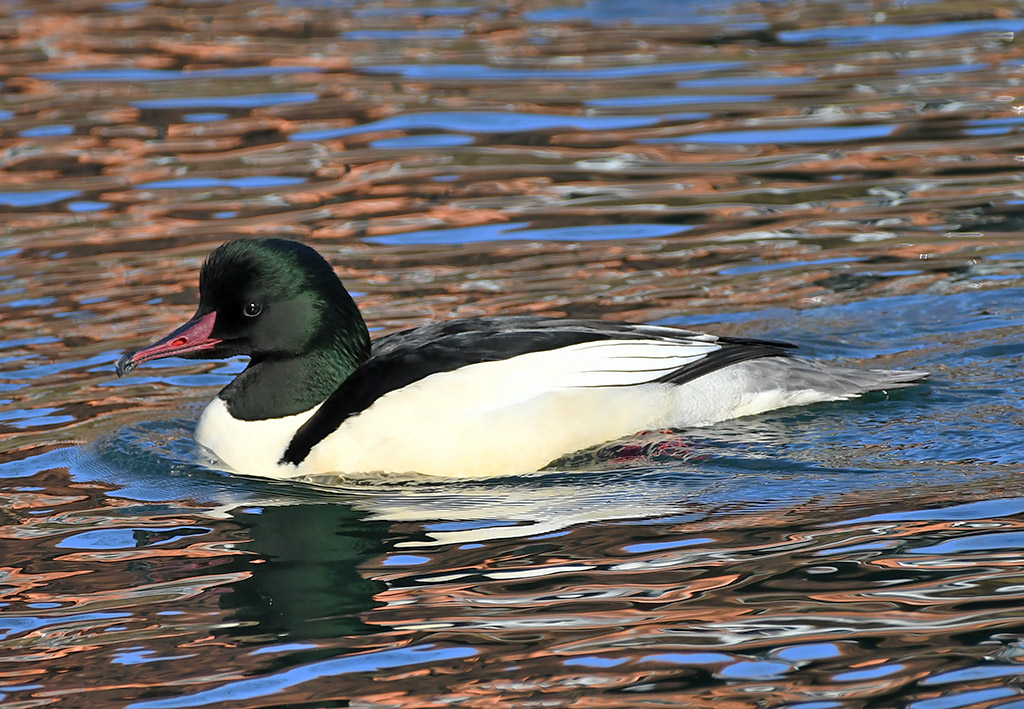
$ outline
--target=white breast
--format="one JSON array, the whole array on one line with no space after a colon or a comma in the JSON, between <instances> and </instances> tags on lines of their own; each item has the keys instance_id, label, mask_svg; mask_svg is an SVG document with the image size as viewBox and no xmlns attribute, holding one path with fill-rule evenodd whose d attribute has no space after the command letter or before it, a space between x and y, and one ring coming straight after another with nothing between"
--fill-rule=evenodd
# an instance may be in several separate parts
<instances>
[{"instance_id":1,"label":"white breast","mask_svg":"<svg viewBox=\"0 0 1024 709\"><path fill-rule=\"evenodd\" d=\"M211 451L232 469L245 474L267 477L280 478L295 477L298 473L294 465L282 465L278 464L298 428L315 413L319 406L298 414L279 418L253 421L238 420L231 415L225 402L217 396L205 409L199 419L195 433L196 441Z\"/></svg>"}]
</instances>

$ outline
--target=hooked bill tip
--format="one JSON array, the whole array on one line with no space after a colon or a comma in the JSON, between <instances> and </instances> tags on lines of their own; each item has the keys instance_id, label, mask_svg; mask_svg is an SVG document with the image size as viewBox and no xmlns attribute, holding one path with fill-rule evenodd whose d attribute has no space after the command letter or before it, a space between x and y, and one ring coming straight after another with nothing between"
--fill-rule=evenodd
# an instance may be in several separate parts
<instances>
[{"instance_id":1,"label":"hooked bill tip","mask_svg":"<svg viewBox=\"0 0 1024 709\"><path fill-rule=\"evenodd\" d=\"M119 358L115 366L115 371L118 377L122 377L127 373L131 371L137 366L137 362L133 358L133 353L129 352Z\"/></svg>"}]
</instances>

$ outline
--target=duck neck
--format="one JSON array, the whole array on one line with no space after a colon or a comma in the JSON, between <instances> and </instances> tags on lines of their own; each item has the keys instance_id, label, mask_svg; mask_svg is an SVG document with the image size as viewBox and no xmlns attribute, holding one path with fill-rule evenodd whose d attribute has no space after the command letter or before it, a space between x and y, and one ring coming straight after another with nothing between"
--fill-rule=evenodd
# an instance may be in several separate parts
<instances>
[{"instance_id":1,"label":"duck neck","mask_svg":"<svg viewBox=\"0 0 1024 709\"><path fill-rule=\"evenodd\" d=\"M279 418L304 412L320 404L338 388L368 357L368 337L364 347L358 347L353 350L340 350L337 346L320 348L298 356L252 360L244 371L219 393L219 397L225 402L233 418L250 421Z\"/></svg>"}]
</instances>

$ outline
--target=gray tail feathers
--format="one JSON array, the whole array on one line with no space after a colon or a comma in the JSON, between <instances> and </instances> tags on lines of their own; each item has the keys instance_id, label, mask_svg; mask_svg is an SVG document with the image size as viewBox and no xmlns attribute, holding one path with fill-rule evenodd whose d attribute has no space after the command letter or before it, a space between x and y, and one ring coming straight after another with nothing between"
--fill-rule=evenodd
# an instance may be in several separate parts
<instances>
[{"instance_id":1,"label":"gray tail feathers","mask_svg":"<svg viewBox=\"0 0 1024 709\"><path fill-rule=\"evenodd\" d=\"M779 387L784 391L813 391L821 394L823 399L847 399L869 392L912 387L930 375L927 371L909 370L858 369L800 357L756 359L745 364L748 368L760 370L754 375L771 384L772 388Z\"/></svg>"}]
</instances>

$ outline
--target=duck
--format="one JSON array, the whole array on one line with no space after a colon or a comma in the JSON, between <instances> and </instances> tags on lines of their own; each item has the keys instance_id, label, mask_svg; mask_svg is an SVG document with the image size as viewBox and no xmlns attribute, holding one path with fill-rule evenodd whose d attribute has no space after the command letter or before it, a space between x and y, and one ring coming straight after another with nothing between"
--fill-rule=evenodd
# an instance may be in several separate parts
<instances>
[{"instance_id":1,"label":"duck","mask_svg":"<svg viewBox=\"0 0 1024 709\"><path fill-rule=\"evenodd\" d=\"M372 339L359 309L330 264L313 248L293 240L249 237L226 242L210 253L200 269L198 309L189 321L153 344L125 353L115 364L120 377L146 362L171 357L217 360L245 355L249 364L205 407L195 427L195 440L234 473L281 479L328 475L409 473L448 477L487 477L532 473L567 455L645 431L699 427L785 407L854 398L868 392L911 387L928 376L922 371L855 368L802 357L789 342L707 334L670 326L544 316L494 316L439 321Z\"/></svg>"}]
</instances>

